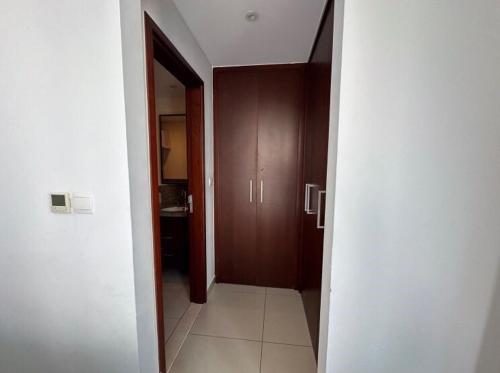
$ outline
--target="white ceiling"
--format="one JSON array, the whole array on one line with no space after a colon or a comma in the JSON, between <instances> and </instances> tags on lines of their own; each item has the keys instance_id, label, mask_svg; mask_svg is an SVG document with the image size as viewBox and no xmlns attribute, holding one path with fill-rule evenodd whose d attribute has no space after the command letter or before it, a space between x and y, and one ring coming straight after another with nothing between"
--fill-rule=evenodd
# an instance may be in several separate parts
<instances>
[{"instance_id":1,"label":"white ceiling","mask_svg":"<svg viewBox=\"0 0 500 373\"><path fill-rule=\"evenodd\" d=\"M321 17L326 0L173 0L198 42L213 66L223 66L299 62L306 62L308 58ZM248 22L245 18L245 14L250 10L258 12L258 19L254 22Z\"/></svg>"}]
</instances>

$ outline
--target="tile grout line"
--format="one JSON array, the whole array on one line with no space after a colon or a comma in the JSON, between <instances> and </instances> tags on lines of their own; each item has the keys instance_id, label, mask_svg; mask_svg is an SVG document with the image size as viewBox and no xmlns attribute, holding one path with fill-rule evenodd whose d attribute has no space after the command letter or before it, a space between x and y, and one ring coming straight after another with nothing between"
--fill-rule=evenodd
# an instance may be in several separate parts
<instances>
[{"instance_id":1,"label":"tile grout line","mask_svg":"<svg viewBox=\"0 0 500 373\"><path fill-rule=\"evenodd\" d=\"M192 333L191 331L190 335L213 338L226 339L228 339L238 341L246 341L251 342L272 344L290 346L299 347L312 348L312 346L310 345L294 344L290 343L278 342L259 340L240 338L221 336L205 334L197 333Z\"/></svg>"},{"instance_id":2,"label":"tile grout line","mask_svg":"<svg viewBox=\"0 0 500 373\"><path fill-rule=\"evenodd\" d=\"M165 328L165 320L166 318L175 319L173 318L177 319L177 321L172 332L169 337L165 340L164 347L165 348L172 335L174 334L175 330L179 324L180 321L184 316L191 305L192 302L189 301L189 303L185 310L184 310L182 314L179 318L171 317L165 317L168 315L165 315L165 311L163 309L164 326ZM167 284L168 283L163 283L162 286ZM162 293L162 297L163 299L163 295Z\"/></svg>"},{"instance_id":3,"label":"tile grout line","mask_svg":"<svg viewBox=\"0 0 500 373\"><path fill-rule=\"evenodd\" d=\"M262 341L260 340L254 339L256 340L251 339L239 338L223 336L212 335L199 333L193 333L192 331L191 335L206 337L212 338L227 339L239 341L243 341L254 342L258 343Z\"/></svg>"},{"instance_id":4,"label":"tile grout line","mask_svg":"<svg viewBox=\"0 0 500 373\"><path fill-rule=\"evenodd\" d=\"M190 309L194 309L193 310L197 309L196 314L196 316L189 322L189 326L187 329L185 335L183 332L182 340L176 351L172 360L168 362L167 363L166 371L169 373L171 370L176 360L179 355L181 350L183 347L185 342L191 333L190 332L194 325L201 311L202 306L194 303L190 303L189 309L184 312L183 318L188 316L187 313ZM173 335L176 331L175 330L172 334L173 337ZM182 319L181 319L178 326L179 326ZM165 348L166 350L166 346L165 344Z\"/></svg>"},{"instance_id":5,"label":"tile grout line","mask_svg":"<svg viewBox=\"0 0 500 373\"><path fill-rule=\"evenodd\" d=\"M178 320L177 321L172 332L168 338L166 340L165 345L166 345L173 334L174 334L175 330L179 324L181 320L184 316L188 310L192 303L193 302L190 302L187 308L183 311L182 315L178 318L174 318ZM164 320L170 317L165 317L165 314L164 316ZM165 320L164 323L165 325ZM170 319L172 319L171 317Z\"/></svg>"},{"instance_id":6,"label":"tile grout line","mask_svg":"<svg viewBox=\"0 0 500 373\"><path fill-rule=\"evenodd\" d=\"M164 316L164 327L165 325L165 320L168 319L175 319L176 321L176 322L172 331L168 337L165 342L165 346L166 346L171 337L178 325L181 319L182 318L165 318Z\"/></svg>"},{"instance_id":7,"label":"tile grout line","mask_svg":"<svg viewBox=\"0 0 500 373\"><path fill-rule=\"evenodd\" d=\"M226 291L233 293L248 294L268 294L267 291L268 287L260 287L263 288L264 289L264 293L253 291L248 290L246 291L234 289L227 289ZM300 294L297 290L297 294L275 293L269 293L269 295L287 296L294 297L300 297ZM219 284L224 285L228 285L247 286L253 286L255 285L246 285L227 283L219 283ZM294 290L296 289L286 288L281 288L284 289L290 290ZM260 288L258 287L260 286L255 286L256 287ZM273 289L272 287L269 289Z\"/></svg>"},{"instance_id":8,"label":"tile grout line","mask_svg":"<svg viewBox=\"0 0 500 373\"><path fill-rule=\"evenodd\" d=\"M296 347L313 348L312 347L311 345L305 345L295 344L287 343L277 342L263 341L263 343L270 344L283 345L287 346Z\"/></svg>"},{"instance_id":9,"label":"tile grout line","mask_svg":"<svg viewBox=\"0 0 500 373\"><path fill-rule=\"evenodd\" d=\"M261 351L260 355L259 372L261 373L262 371L262 365L263 347L265 321L266 313L267 293L267 287L265 287L264 290L264 305L263 320L262 324L261 343Z\"/></svg>"}]
</instances>

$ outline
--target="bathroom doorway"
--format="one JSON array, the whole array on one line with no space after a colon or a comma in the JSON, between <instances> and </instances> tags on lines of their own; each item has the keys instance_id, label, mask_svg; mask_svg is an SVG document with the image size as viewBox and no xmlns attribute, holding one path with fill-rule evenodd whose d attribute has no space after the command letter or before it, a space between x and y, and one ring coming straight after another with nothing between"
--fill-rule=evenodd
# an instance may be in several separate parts
<instances>
[{"instance_id":1,"label":"bathroom doorway","mask_svg":"<svg viewBox=\"0 0 500 373\"><path fill-rule=\"evenodd\" d=\"M156 115L158 119L157 126L160 220L160 239L162 272L164 329L165 342L167 343L180 320L190 305L189 256L189 231L188 218L189 210L188 191L187 152L186 105L185 86L155 59L154 64L155 101Z\"/></svg>"},{"instance_id":2,"label":"bathroom doorway","mask_svg":"<svg viewBox=\"0 0 500 373\"><path fill-rule=\"evenodd\" d=\"M151 18L145 13L145 34L147 81L149 125L149 148L152 206L152 223L154 242L155 287L160 371L165 372L165 345L171 332L191 302L205 304L207 295L206 269L205 222L204 150L203 82Z\"/></svg>"}]
</instances>

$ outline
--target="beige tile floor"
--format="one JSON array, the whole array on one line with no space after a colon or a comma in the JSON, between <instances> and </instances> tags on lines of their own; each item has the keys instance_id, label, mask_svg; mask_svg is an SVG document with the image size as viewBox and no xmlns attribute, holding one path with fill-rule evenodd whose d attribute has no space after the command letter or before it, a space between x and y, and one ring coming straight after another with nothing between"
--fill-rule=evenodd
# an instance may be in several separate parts
<instances>
[{"instance_id":1,"label":"beige tile floor","mask_svg":"<svg viewBox=\"0 0 500 373\"><path fill-rule=\"evenodd\" d=\"M165 338L167 342L184 314L190 305L189 286L189 278L174 270L170 270L163 273L163 299L164 321Z\"/></svg>"},{"instance_id":2,"label":"beige tile floor","mask_svg":"<svg viewBox=\"0 0 500 373\"><path fill-rule=\"evenodd\" d=\"M316 365L301 300L299 293L293 290L224 284L216 284L210 293L207 302L201 309L183 345L173 363L170 373L178 373L312 373L316 372Z\"/></svg>"}]
</instances>

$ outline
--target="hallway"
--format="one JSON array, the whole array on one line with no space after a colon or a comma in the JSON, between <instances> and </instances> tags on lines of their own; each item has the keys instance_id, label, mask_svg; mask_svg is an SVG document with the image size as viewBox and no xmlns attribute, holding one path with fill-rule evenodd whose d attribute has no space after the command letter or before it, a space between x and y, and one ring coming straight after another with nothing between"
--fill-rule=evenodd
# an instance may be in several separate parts
<instances>
[{"instance_id":1,"label":"hallway","mask_svg":"<svg viewBox=\"0 0 500 373\"><path fill-rule=\"evenodd\" d=\"M213 373L234 373L268 373L272 372L295 373L311 373L316 371L316 364L300 295L296 290L225 284L214 284L209 294L208 301L201 309L170 371L174 373Z\"/></svg>"}]
</instances>

